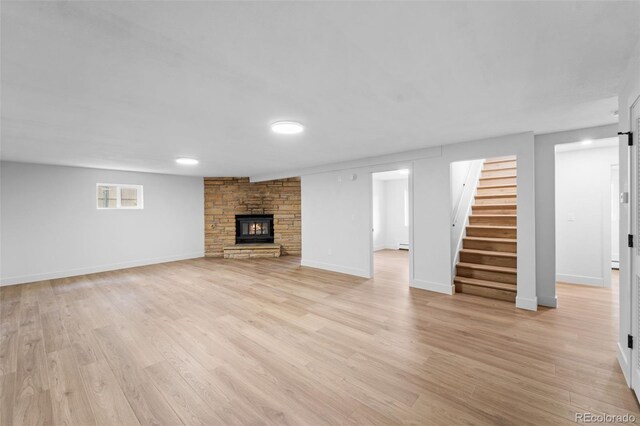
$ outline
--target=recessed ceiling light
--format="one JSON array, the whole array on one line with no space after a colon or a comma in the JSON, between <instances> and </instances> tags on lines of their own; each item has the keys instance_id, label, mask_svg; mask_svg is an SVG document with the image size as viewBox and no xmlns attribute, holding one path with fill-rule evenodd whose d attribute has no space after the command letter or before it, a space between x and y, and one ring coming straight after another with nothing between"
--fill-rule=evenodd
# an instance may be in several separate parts
<instances>
[{"instance_id":1,"label":"recessed ceiling light","mask_svg":"<svg viewBox=\"0 0 640 426\"><path fill-rule=\"evenodd\" d=\"M199 161L195 159L189 158L180 158L176 159L176 161L178 164L185 165L195 165L199 163Z\"/></svg>"},{"instance_id":2,"label":"recessed ceiling light","mask_svg":"<svg viewBox=\"0 0 640 426\"><path fill-rule=\"evenodd\" d=\"M404 175L409 175L410 172L409 169L402 169L397 171L399 172L397 173Z\"/></svg>"},{"instance_id":3,"label":"recessed ceiling light","mask_svg":"<svg viewBox=\"0 0 640 426\"><path fill-rule=\"evenodd\" d=\"M296 134L300 133L305 129L301 123L290 121L280 121L272 124L271 127L272 131L279 134Z\"/></svg>"},{"instance_id":4,"label":"recessed ceiling light","mask_svg":"<svg viewBox=\"0 0 640 426\"><path fill-rule=\"evenodd\" d=\"M592 144L593 141L591 139L588 139L581 141L581 144L584 145L588 145Z\"/></svg>"}]
</instances>

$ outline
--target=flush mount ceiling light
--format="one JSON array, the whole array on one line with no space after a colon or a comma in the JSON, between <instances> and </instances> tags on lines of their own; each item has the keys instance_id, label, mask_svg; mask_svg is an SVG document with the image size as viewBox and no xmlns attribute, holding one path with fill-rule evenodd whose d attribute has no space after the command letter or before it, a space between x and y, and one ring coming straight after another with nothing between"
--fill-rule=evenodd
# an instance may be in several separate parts
<instances>
[{"instance_id":1,"label":"flush mount ceiling light","mask_svg":"<svg viewBox=\"0 0 640 426\"><path fill-rule=\"evenodd\" d=\"M195 159L189 158L180 158L176 159L176 161L178 164L185 165L195 165L199 163L199 161Z\"/></svg>"},{"instance_id":2,"label":"flush mount ceiling light","mask_svg":"<svg viewBox=\"0 0 640 426\"><path fill-rule=\"evenodd\" d=\"M402 175L409 175L410 172L409 169L400 169L399 171L398 169L398 173Z\"/></svg>"},{"instance_id":3,"label":"flush mount ceiling light","mask_svg":"<svg viewBox=\"0 0 640 426\"><path fill-rule=\"evenodd\" d=\"M273 132L280 134L285 134L287 135L300 133L305 129L301 123L290 121L280 121L271 124L271 128Z\"/></svg>"},{"instance_id":4,"label":"flush mount ceiling light","mask_svg":"<svg viewBox=\"0 0 640 426\"><path fill-rule=\"evenodd\" d=\"M588 145L592 144L593 141L589 139L588 139L581 141L581 144L584 145Z\"/></svg>"}]
</instances>

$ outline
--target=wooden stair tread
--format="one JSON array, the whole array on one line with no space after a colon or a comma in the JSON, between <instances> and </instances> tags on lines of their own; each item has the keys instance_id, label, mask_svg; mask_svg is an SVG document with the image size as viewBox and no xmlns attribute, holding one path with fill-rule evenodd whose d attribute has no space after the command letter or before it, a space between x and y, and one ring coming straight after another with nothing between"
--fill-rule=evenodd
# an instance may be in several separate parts
<instances>
[{"instance_id":1,"label":"wooden stair tread","mask_svg":"<svg viewBox=\"0 0 640 426\"><path fill-rule=\"evenodd\" d=\"M459 262L456 267L461 267L465 268L481 270L485 271L498 272L513 274L518 273L516 268L498 266L479 264L469 263L463 262Z\"/></svg>"},{"instance_id":2,"label":"wooden stair tread","mask_svg":"<svg viewBox=\"0 0 640 426\"><path fill-rule=\"evenodd\" d=\"M491 198L515 198L518 196L515 194L508 194L500 193L498 194L480 194L475 196L476 200L478 198L484 199Z\"/></svg>"},{"instance_id":3,"label":"wooden stair tread","mask_svg":"<svg viewBox=\"0 0 640 426\"><path fill-rule=\"evenodd\" d=\"M517 170L517 167L515 166L513 167L507 167L499 169L489 169L487 170L483 169L483 171L498 171L513 170Z\"/></svg>"},{"instance_id":4,"label":"wooden stair tread","mask_svg":"<svg viewBox=\"0 0 640 426\"><path fill-rule=\"evenodd\" d=\"M517 161L517 157L515 156L509 156L505 157L500 157L496 158L488 159L484 161L484 164L492 164L496 163L513 161Z\"/></svg>"},{"instance_id":5,"label":"wooden stair tread","mask_svg":"<svg viewBox=\"0 0 640 426\"><path fill-rule=\"evenodd\" d=\"M515 184L502 184L492 185L480 186L477 188L482 189L489 189L508 188L517 188L517 184L513 183Z\"/></svg>"},{"instance_id":6,"label":"wooden stair tread","mask_svg":"<svg viewBox=\"0 0 640 426\"><path fill-rule=\"evenodd\" d=\"M511 207L516 208L518 204L510 203L506 203L504 204L475 204L472 206L476 208L480 207L488 209L493 208L498 208Z\"/></svg>"},{"instance_id":7,"label":"wooden stair tread","mask_svg":"<svg viewBox=\"0 0 640 426\"><path fill-rule=\"evenodd\" d=\"M499 176L485 177L480 177L479 180L489 180L504 179L513 178L517 178L517 175L507 175L503 176Z\"/></svg>"},{"instance_id":8,"label":"wooden stair tread","mask_svg":"<svg viewBox=\"0 0 640 426\"><path fill-rule=\"evenodd\" d=\"M478 190L483 190L487 189L492 190L498 190L502 188L505 188L513 186L517 193L517 184L509 185L511 184L506 184L503 186L500 184L495 184L491 183L483 185L480 181L477 187ZM489 178L492 179L496 179L494 178Z\"/></svg>"},{"instance_id":9,"label":"wooden stair tread","mask_svg":"<svg viewBox=\"0 0 640 426\"><path fill-rule=\"evenodd\" d=\"M487 213L483 214L473 213L469 216L473 217L492 218L517 218L517 214L499 214Z\"/></svg>"},{"instance_id":10,"label":"wooden stair tread","mask_svg":"<svg viewBox=\"0 0 640 426\"><path fill-rule=\"evenodd\" d=\"M469 228L486 229L513 229L513 230L517 229L517 226L493 225L475 224L474 224L466 226Z\"/></svg>"},{"instance_id":11,"label":"wooden stair tread","mask_svg":"<svg viewBox=\"0 0 640 426\"><path fill-rule=\"evenodd\" d=\"M496 282L471 278L463 277L456 276L453 282L465 285L472 285L476 286L496 289L515 292L517 291L517 286L514 284Z\"/></svg>"},{"instance_id":12,"label":"wooden stair tread","mask_svg":"<svg viewBox=\"0 0 640 426\"><path fill-rule=\"evenodd\" d=\"M517 253L507 252L493 251L473 249L466 249L464 248L459 251L462 253L468 253L479 254L489 256L495 256L506 257L517 258Z\"/></svg>"},{"instance_id":13,"label":"wooden stair tread","mask_svg":"<svg viewBox=\"0 0 640 426\"><path fill-rule=\"evenodd\" d=\"M470 236L468 237L464 237L464 239L476 241L493 242L517 243L517 239L502 238L486 237L474 237Z\"/></svg>"},{"instance_id":14,"label":"wooden stair tread","mask_svg":"<svg viewBox=\"0 0 640 426\"><path fill-rule=\"evenodd\" d=\"M455 291L468 294L512 302L516 300L517 259L517 161L515 156L503 156L485 160L477 185L471 212L468 216L469 223L466 227L467 234L462 238L463 244L459 251L459 260L456 266L456 276L454 277Z\"/></svg>"},{"instance_id":15,"label":"wooden stair tread","mask_svg":"<svg viewBox=\"0 0 640 426\"><path fill-rule=\"evenodd\" d=\"M517 161L504 161L502 162L488 163L484 163L483 165L483 169L486 170L498 170L506 168L516 168L517 166Z\"/></svg>"}]
</instances>

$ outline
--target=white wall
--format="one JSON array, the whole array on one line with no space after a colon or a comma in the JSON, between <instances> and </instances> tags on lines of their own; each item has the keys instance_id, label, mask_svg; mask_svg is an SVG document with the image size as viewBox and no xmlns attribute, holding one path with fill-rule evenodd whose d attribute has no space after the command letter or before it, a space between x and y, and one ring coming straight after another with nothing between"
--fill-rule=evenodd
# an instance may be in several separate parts
<instances>
[{"instance_id":1,"label":"white wall","mask_svg":"<svg viewBox=\"0 0 640 426\"><path fill-rule=\"evenodd\" d=\"M404 244L408 244L409 240L409 229L408 222L405 226L405 193L408 189L408 178L404 179L397 179L384 181L385 191L385 229L386 247L396 249L400 243Z\"/></svg>"},{"instance_id":2,"label":"white wall","mask_svg":"<svg viewBox=\"0 0 640 426\"><path fill-rule=\"evenodd\" d=\"M409 245L409 229L408 222L405 226L405 193L408 189L408 178L400 179L381 180L373 178L373 230L374 250L389 249L397 249L400 243Z\"/></svg>"},{"instance_id":3,"label":"white wall","mask_svg":"<svg viewBox=\"0 0 640 426\"><path fill-rule=\"evenodd\" d=\"M471 170L471 166L475 163L472 161L459 161L451 163L451 189L452 193L451 200L451 211L453 212L457 204L463 193L465 183L468 175Z\"/></svg>"},{"instance_id":4,"label":"white wall","mask_svg":"<svg viewBox=\"0 0 640 426\"><path fill-rule=\"evenodd\" d=\"M204 191L202 178L69 167L3 162L0 175L1 189L1 281L3 285L27 282L188 258L202 257L204 250ZM96 186L97 182L104 183L135 184L144 185L144 210L96 210Z\"/></svg>"},{"instance_id":5,"label":"white wall","mask_svg":"<svg viewBox=\"0 0 640 426\"><path fill-rule=\"evenodd\" d=\"M620 252L620 236L619 232L620 226L620 187L619 183L620 179L619 172L619 165L611 166L611 195L610 199L611 209L611 268L619 268ZM616 164L618 161L618 148L616 148Z\"/></svg>"},{"instance_id":6,"label":"white wall","mask_svg":"<svg viewBox=\"0 0 640 426\"><path fill-rule=\"evenodd\" d=\"M450 175L450 163L442 157L416 160L414 164L413 185L413 231L414 237L413 248L414 266L412 286L429 290L450 294L454 293L451 267L451 246L450 233L451 207Z\"/></svg>"},{"instance_id":7,"label":"white wall","mask_svg":"<svg viewBox=\"0 0 640 426\"><path fill-rule=\"evenodd\" d=\"M383 180L375 178L373 180L373 250L392 249L397 249L399 244L409 244L409 226L408 221L405 226L405 193L409 188L409 178Z\"/></svg>"},{"instance_id":8,"label":"white wall","mask_svg":"<svg viewBox=\"0 0 640 426\"><path fill-rule=\"evenodd\" d=\"M302 201L302 254L301 265L319 268L365 277L371 277L372 211L372 185L371 172L365 169L354 169L306 176L301 177Z\"/></svg>"},{"instance_id":9,"label":"white wall","mask_svg":"<svg viewBox=\"0 0 640 426\"><path fill-rule=\"evenodd\" d=\"M374 179L372 183L373 185L373 197L372 201L373 205L373 232L374 250L380 250L386 248L386 219L385 196L385 181Z\"/></svg>"},{"instance_id":10,"label":"white wall","mask_svg":"<svg viewBox=\"0 0 640 426\"><path fill-rule=\"evenodd\" d=\"M451 210L452 214L451 223L451 266L453 271L458 261L462 240L466 234L466 229L469 219L468 219L474 200L477 186L482 169L484 160L480 160L458 161L451 163Z\"/></svg>"},{"instance_id":11,"label":"white wall","mask_svg":"<svg viewBox=\"0 0 640 426\"><path fill-rule=\"evenodd\" d=\"M556 150L556 275L558 281L595 286L609 287L611 278L611 166L618 163L618 146L597 147L597 141L593 148L586 149Z\"/></svg>"}]
</instances>

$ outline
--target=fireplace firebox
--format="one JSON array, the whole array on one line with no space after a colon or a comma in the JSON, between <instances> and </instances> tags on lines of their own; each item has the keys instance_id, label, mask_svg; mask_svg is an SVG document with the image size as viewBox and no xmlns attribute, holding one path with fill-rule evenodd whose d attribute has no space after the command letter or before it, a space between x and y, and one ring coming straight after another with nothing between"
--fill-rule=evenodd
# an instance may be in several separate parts
<instances>
[{"instance_id":1,"label":"fireplace firebox","mask_svg":"<svg viewBox=\"0 0 640 426\"><path fill-rule=\"evenodd\" d=\"M249 215L236 215L236 244L265 243L274 243L273 214L251 214Z\"/></svg>"}]
</instances>

